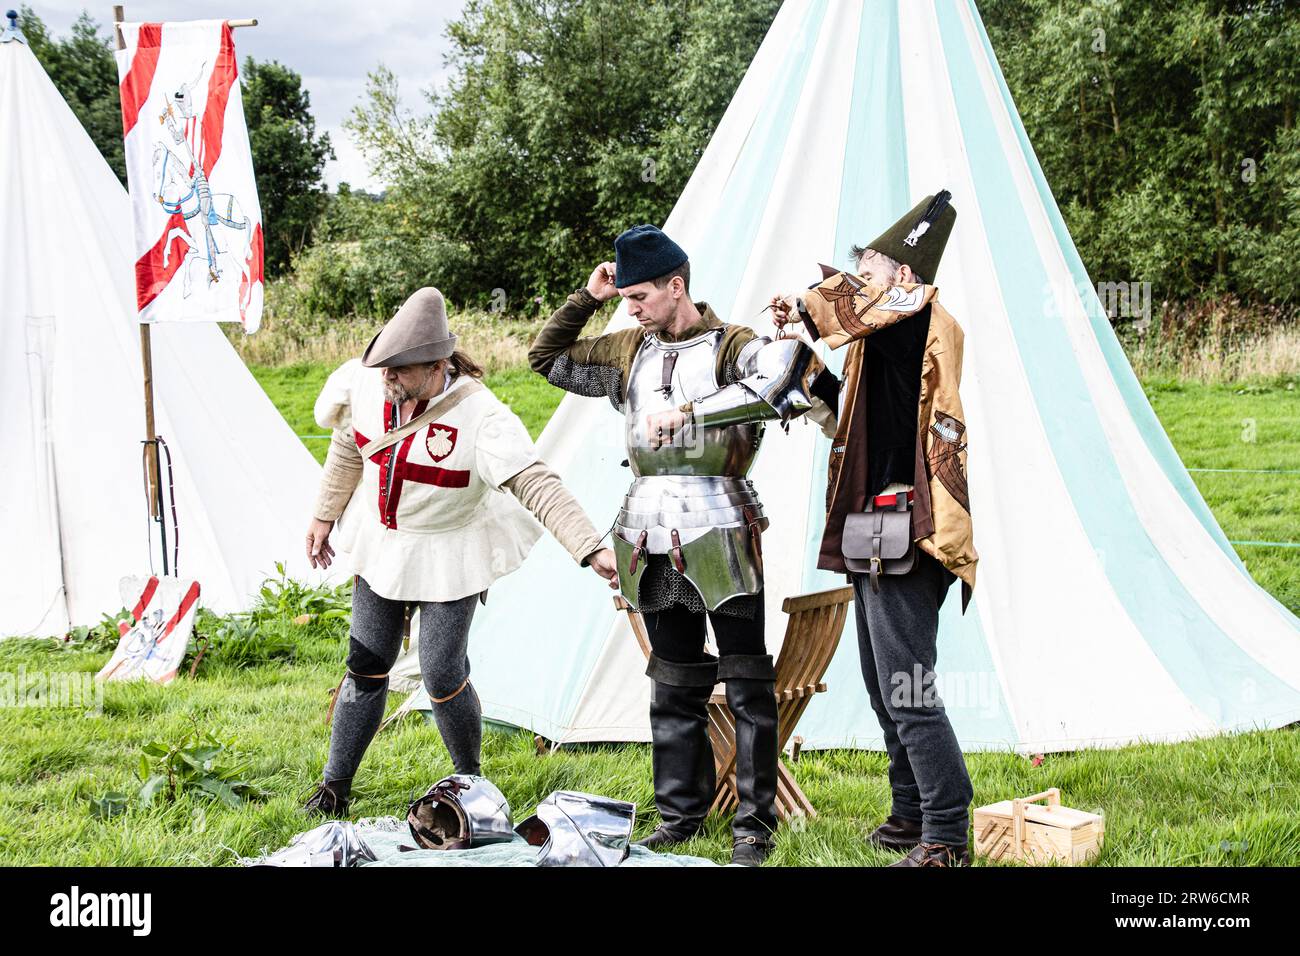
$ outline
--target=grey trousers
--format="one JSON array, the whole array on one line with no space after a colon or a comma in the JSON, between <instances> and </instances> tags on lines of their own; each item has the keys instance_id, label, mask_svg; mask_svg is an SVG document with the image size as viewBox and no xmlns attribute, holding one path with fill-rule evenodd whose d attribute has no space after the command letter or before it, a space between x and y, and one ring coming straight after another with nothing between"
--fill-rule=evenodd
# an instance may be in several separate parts
<instances>
[{"instance_id":1,"label":"grey trousers","mask_svg":"<svg viewBox=\"0 0 1300 956\"><path fill-rule=\"evenodd\" d=\"M888 756L893 816L922 823L922 841L964 846L968 840L968 811L973 792L965 762L943 705L933 686L939 609L955 577L936 560L925 553L918 553L916 565L909 574L879 577L880 592L873 594L867 574L852 574L862 673L872 706L882 730Z\"/></svg>"},{"instance_id":2,"label":"grey trousers","mask_svg":"<svg viewBox=\"0 0 1300 956\"><path fill-rule=\"evenodd\" d=\"M333 718L328 760L324 772L324 779L345 794L365 752L383 719L388 687L388 673L400 654L407 603L379 597L359 575L355 580L346 677L339 688ZM480 773L481 705L469 679L468 632L480 596L473 594L451 602L420 602L418 648L423 682L430 699L433 715L457 773L474 774Z\"/></svg>"}]
</instances>

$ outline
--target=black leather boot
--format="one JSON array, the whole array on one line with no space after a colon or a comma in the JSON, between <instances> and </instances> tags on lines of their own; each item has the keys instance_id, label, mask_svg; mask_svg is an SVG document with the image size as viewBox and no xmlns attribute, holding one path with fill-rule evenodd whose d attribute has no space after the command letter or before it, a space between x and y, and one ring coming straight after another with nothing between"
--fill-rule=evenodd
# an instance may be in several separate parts
<instances>
[{"instance_id":1,"label":"black leather boot","mask_svg":"<svg viewBox=\"0 0 1300 956\"><path fill-rule=\"evenodd\" d=\"M756 866L770 851L777 824L775 805L778 766L777 739L778 710L774 694L775 672L771 655L726 655L719 662L718 678L725 683L727 703L735 719L737 812L733 824L733 862Z\"/></svg>"},{"instance_id":2,"label":"black leather boot","mask_svg":"<svg viewBox=\"0 0 1300 956\"><path fill-rule=\"evenodd\" d=\"M307 800L303 808L306 813L328 817L345 818L349 812L351 779L321 782Z\"/></svg>"},{"instance_id":3,"label":"black leather boot","mask_svg":"<svg viewBox=\"0 0 1300 956\"><path fill-rule=\"evenodd\" d=\"M655 849L663 848L688 840L698 832L712 804L715 793L715 766L708 730L707 703L717 679L717 659L710 657L704 662L687 664L671 662L651 655L646 674L653 679L650 713L653 749L654 800L662 821L653 833L635 844Z\"/></svg>"}]
</instances>

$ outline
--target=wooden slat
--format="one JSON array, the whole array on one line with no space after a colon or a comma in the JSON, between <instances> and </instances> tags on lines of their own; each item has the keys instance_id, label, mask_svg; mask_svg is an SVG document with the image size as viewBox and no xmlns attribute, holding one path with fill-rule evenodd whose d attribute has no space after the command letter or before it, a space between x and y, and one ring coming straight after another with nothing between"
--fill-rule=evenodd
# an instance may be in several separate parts
<instances>
[{"instance_id":1,"label":"wooden slat","mask_svg":"<svg viewBox=\"0 0 1300 956\"><path fill-rule=\"evenodd\" d=\"M851 603L853 599L853 588L847 585L838 588L787 597L783 600L782 610L788 614L807 609L842 603Z\"/></svg>"}]
</instances>

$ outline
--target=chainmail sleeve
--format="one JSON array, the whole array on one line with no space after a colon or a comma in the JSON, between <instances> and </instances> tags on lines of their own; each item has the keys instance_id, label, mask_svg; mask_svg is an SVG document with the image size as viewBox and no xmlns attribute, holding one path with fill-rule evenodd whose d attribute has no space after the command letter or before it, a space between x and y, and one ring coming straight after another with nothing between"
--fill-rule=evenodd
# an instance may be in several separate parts
<instances>
[{"instance_id":1,"label":"chainmail sleeve","mask_svg":"<svg viewBox=\"0 0 1300 956\"><path fill-rule=\"evenodd\" d=\"M556 358L546 378L551 384L583 397L607 397L616 411L622 412L622 370L612 366L583 364L573 360L568 354L562 354Z\"/></svg>"}]
</instances>

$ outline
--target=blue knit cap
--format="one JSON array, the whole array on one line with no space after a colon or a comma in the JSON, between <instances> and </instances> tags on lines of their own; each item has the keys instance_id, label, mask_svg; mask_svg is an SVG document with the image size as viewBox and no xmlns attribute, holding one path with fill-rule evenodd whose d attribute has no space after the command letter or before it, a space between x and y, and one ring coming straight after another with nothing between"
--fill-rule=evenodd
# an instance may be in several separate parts
<instances>
[{"instance_id":1,"label":"blue knit cap","mask_svg":"<svg viewBox=\"0 0 1300 956\"><path fill-rule=\"evenodd\" d=\"M686 252L658 228L653 225L644 224L631 227L615 239L615 280L619 288L625 288L661 277L675 270L689 259Z\"/></svg>"}]
</instances>

